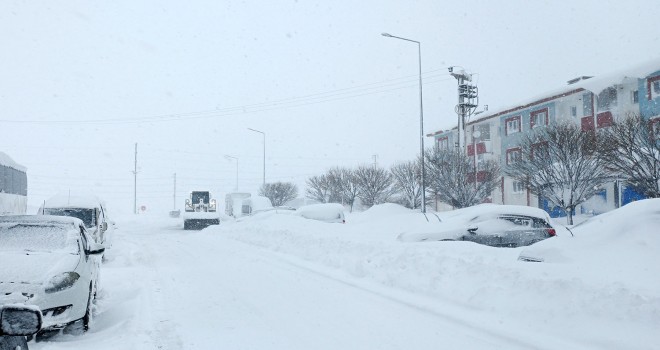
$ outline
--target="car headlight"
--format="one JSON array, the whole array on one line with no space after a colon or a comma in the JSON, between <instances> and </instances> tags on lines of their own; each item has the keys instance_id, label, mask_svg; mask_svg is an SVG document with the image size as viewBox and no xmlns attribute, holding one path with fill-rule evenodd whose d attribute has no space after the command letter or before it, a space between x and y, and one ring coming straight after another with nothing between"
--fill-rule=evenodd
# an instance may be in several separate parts
<instances>
[{"instance_id":1,"label":"car headlight","mask_svg":"<svg viewBox=\"0 0 660 350\"><path fill-rule=\"evenodd\" d=\"M48 281L45 287L45 293L53 293L61 291L66 289L72 287L75 283L80 277L79 273L73 272L66 272L55 276Z\"/></svg>"}]
</instances>

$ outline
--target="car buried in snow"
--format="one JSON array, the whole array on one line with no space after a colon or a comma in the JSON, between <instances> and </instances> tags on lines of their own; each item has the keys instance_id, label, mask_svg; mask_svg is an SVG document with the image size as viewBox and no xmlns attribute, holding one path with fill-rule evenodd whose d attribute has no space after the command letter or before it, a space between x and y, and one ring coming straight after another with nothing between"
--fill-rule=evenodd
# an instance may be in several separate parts
<instances>
[{"instance_id":1,"label":"car buried in snow","mask_svg":"<svg viewBox=\"0 0 660 350\"><path fill-rule=\"evenodd\" d=\"M296 214L304 218L309 219L321 221L331 223L345 223L344 209L342 205L337 203L322 203L320 204L313 204L300 207L296 210Z\"/></svg>"},{"instance_id":2,"label":"car buried in snow","mask_svg":"<svg viewBox=\"0 0 660 350\"><path fill-rule=\"evenodd\" d=\"M14 304L18 303L37 306L41 310L43 317L43 331L57 331L63 328L74 333L81 333L88 329L91 318L91 310L99 285L99 271L101 256L105 249L88 235L83 222L78 218L41 215L31 216L0 216L0 266L12 268L0 268L0 304Z\"/></svg>"},{"instance_id":3,"label":"car buried in snow","mask_svg":"<svg viewBox=\"0 0 660 350\"><path fill-rule=\"evenodd\" d=\"M495 247L514 247L527 246L555 236L557 232L550 223L549 215L541 209L523 206L507 205L483 204L475 206L438 214L438 221L421 230L405 232L399 235L398 240L408 242L439 241L469 241Z\"/></svg>"}]
</instances>

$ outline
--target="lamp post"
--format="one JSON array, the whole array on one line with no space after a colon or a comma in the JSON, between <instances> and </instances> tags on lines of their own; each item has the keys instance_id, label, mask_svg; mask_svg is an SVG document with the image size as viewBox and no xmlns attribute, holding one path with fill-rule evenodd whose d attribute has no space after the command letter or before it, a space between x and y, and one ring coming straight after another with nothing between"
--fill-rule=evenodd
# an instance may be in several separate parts
<instances>
[{"instance_id":1,"label":"lamp post","mask_svg":"<svg viewBox=\"0 0 660 350\"><path fill-rule=\"evenodd\" d=\"M228 160L233 159L236 161L236 184L235 191L238 191L239 186L238 188L239 169L238 171L239 167L238 158L233 156L227 155L223 156Z\"/></svg>"},{"instance_id":2,"label":"lamp post","mask_svg":"<svg viewBox=\"0 0 660 350\"><path fill-rule=\"evenodd\" d=\"M421 169L422 202L422 213L426 213L425 178L424 151L424 143L423 120L423 105L422 82L421 47L421 43L418 41L396 36L386 33L382 33L382 36L392 38L403 40L410 42L416 43L418 46L418 57L419 79L419 98L420 120L420 147Z\"/></svg>"},{"instance_id":3,"label":"lamp post","mask_svg":"<svg viewBox=\"0 0 660 350\"><path fill-rule=\"evenodd\" d=\"M263 137L263 185L265 185L265 159L266 151L265 134L264 132L250 128L248 128L248 130L259 133L261 133Z\"/></svg>"}]
</instances>

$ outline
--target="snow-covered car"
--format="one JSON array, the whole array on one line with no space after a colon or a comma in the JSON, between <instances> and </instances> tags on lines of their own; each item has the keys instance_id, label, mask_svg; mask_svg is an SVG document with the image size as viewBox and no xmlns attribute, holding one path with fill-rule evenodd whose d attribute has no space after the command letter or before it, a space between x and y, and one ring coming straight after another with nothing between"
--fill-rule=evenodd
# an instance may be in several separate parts
<instances>
[{"instance_id":1,"label":"snow-covered car","mask_svg":"<svg viewBox=\"0 0 660 350\"><path fill-rule=\"evenodd\" d=\"M93 195L83 195L73 196L66 194L59 194L44 202L38 213L44 215L67 216L74 217L82 220L86 228L96 243L104 244L106 240L106 233L108 229L107 214L103 201Z\"/></svg>"},{"instance_id":2,"label":"snow-covered car","mask_svg":"<svg viewBox=\"0 0 660 350\"><path fill-rule=\"evenodd\" d=\"M9 267L0 269L0 304L20 303L38 306L43 315L43 330L55 330L69 327L81 331L88 330L91 314L91 307L98 288L100 257L104 250L103 246L94 242L88 234L82 221L78 218L41 215L30 216L0 216L0 266Z\"/></svg>"},{"instance_id":3,"label":"snow-covered car","mask_svg":"<svg viewBox=\"0 0 660 350\"><path fill-rule=\"evenodd\" d=\"M311 219L325 222L334 223L345 223L344 209L342 205L337 203L324 203L322 204L314 204L301 207L296 210L296 214L308 219Z\"/></svg>"},{"instance_id":4,"label":"snow-covered car","mask_svg":"<svg viewBox=\"0 0 660 350\"><path fill-rule=\"evenodd\" d=\"M398 236L399 240L409 242L432 241L469 241L495 247L516 247L530 245L556 235L556 231L550 223L549 215L541 209L522 206L485 204L439 214L439 221L421 231L405 232Z\"/></svg>"}]
</instances>

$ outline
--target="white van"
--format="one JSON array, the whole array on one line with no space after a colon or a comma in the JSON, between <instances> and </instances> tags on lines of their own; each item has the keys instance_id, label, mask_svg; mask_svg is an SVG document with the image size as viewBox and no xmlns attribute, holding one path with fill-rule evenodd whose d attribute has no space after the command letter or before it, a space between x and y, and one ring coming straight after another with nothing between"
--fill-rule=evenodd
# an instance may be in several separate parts
<instances>
[{"instance_id":1,"label":"white van","mask_svg":"<svg viewBox=\"0 0 660 350\"><path fill-rule=\"evenodd\" d=\"M57 195L44 202L38 214L46 215L65 216L75 217L82 220L88 232L94 239L97 243L102 244L106 242L106 233L108 229L107 214L103 201L92 195L75 196L67 195Z\"/></svg>"}]
</instances>

